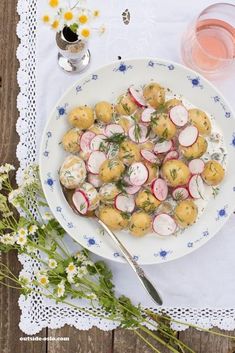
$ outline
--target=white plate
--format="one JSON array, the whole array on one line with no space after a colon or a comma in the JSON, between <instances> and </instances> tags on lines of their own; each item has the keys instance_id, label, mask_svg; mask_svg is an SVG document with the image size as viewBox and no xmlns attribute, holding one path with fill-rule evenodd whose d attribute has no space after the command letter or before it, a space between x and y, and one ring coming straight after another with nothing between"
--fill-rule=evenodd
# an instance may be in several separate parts
<instances>
[{"instance_id":1,"label":"white plate","mask_svg":"<svg viewBox=\"0 0 235 353\"><path fill-rule=\"evenodd\" d=\"M95 253L106 258L117 261L123 261L122 257L111 241L100 230L96 222L92 219L87 219L75 215L64 199L59 182L58 171L66 155L59 143L64 133L69 127L66 117L68 111L76 106L85 104L93 105L100 100L113 101L132 84L138 86L148 83L152 80L156 81L166 88L170 88L175 93L180 94L197 107L210 113L215 119L216 123L222 131L227 151L227 169L225 179L221 186L219 195L209 202L203 214L194 226L189 228L182 234L177 237L172 236L164 238L160 238L153 233L141 238L136 238L125 232L117 232L120 238L136 260L141 264L151 264L176 259L192 252L204 244L216 234L227 220L234 209L235 205L235 123L234 116L227 102L214 86L196 73L181 65L163 60L157 59L137 59L123 62L117 62L104 67L82 79L69 89L59 101L49 117L42 139L40 154L40 171L43 188L51 210L64 229L81 245Z\"/></svg>"}]
</instances>

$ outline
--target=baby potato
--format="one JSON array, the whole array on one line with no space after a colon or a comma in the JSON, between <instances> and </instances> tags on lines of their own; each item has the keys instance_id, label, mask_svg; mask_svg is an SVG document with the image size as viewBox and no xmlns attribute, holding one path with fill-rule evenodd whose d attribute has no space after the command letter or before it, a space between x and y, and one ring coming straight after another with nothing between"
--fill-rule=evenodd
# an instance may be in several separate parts
<instances>
[{"instance_id":1,"label":"baby potato","mask_svg":"<svg viewBox=\"0 0 235 353\"><path fill-rule=\"evenodd\" d=\"M171 99L165 102L165 105L168 110L169 110L174 107L178 105L182 105L182 101L178 99L174 98L172 99Z\"/></svg>"},{"instance_id":2,"label":"baby potato","mask_svg":"<svg viewBox=\"0 0 235 353\"><path fill-rule=\"evenodd\" d=\"M94 123L94 115L93 111L90 107L86 106L81 106L74 109L69 113L68 118L70 124L80 129L87 129L93 125Z\"/></svg>"},{"instance_id":3,"label":"baby potato","mask_svg":"<svg viewBox=\"0 0 235 353\"><path fill-rule=\"evenodd\" d=\"M124 129L125 133L127 133L129 129L134 123L133 119L131 117L127 116L124 116L120 117L120 118L118 122L119 125Z\"/></svg>"},{"instance_id":4,"label":"baby potato","mask_svg":"<svg viewBox=\"0 0 235 353\"><path fill-rule=\"evenodd\" d=\"M120 191L114 183L110 183L102 185L99 191L101 201L104 203L113 203L114 199L120 192Z\"/></svg>"},{"instance_id":5,"label":"baby potato","mask_svg":"<svg viewBox=\"0 0 235 353\"><path fill-rule=\"evenodd\" d=\"M190 171L188 167L183 161L179 160L168 160L163 164L162 169L162 174L164 178L170 186L175 187L181 185L183 185L187 183L190 177Z\"/></svg>"},{"instance_id":6,"label":"baby potato","mask_svg":"<svg viewBox=\"0 0 235 353\"><path fill-rule=\"evenodd\" d=\"M113 107L111 103L104 101L100 101L102 102L97 103L95 107L95 111L97 119L106 124L111 122L112 118L113 111Z\"/></svg>"},{"instance_id":7,"label":"baby potato","mask_svg":"<svg viewBox=\"0 0 235 353\"><path fill-rule=\"evenodd\" d=\"M97 122L91 126L88 130L92 132L93 132L98 135L99 134L104 134L104 131L105 125L102 123Z\"/></svg>"},{"instance_id":8,"label":"baby potato","mask_svg":"<svg viewBox=\"0 0 235 353\"><path fill-rule=\"evenodd\" d=\"M139 149L138 145L131 141L128 140L121 143L118 156L120 160L122 160L124 164L129 165L130 165L134 162L137 162L141 160L140 150Z\"/></svg>"},{"instance_id":9,"label":"baby potato","mask_svg":"<svg viewBox=\"0 0 235 353\"><path fill-rule=\"evenodd\" d=\"M106 183L116 181L120 178L121 174L124 172L125 168L123 162L118 159L109 159L105 161L104 161L101 166L99 172L99 176L102 181Z\"/></svg>"},{"instance_id":10,"label":"baby potato","mask_svg":"<svg viewBox=\"0 0 235 353\"><path fill-rule=\"evenodd\" d=\"M134 212L131 217L130 219L130 223L129 228L132 235L137 236L142 236L147 233L150 229L151 225L151 219L150 215L145 212L141 211L139 212Z\"/></svg>"},{"instance_id":11,"label":"baby potato","mask_svg":"<svg viewBox=\"0 0 235 353\"><path fill-rule=\"evenodd\" d=\"M179 148L181 152L186 159L191 159L200 158L207 150L208 143L207 142L204 137L200 136L199 135L196 141L192 146L186 147L180 146Z\"/></svg>"},{"instance_id":12,"label":"baby potato","mask_svg":"<svg viewBox=\"0 0 235 353\"><path fill-rule=\"evenodd\" d=\"M110 206L106 206L102 208L101 208L99 212L99 216L101 220L102 221L109 227L113 230L120 230L127 227L128 225L128 219L118 210Z\"/></svg>"},{"instance_id":13,"label":"baby potato","mask_svg":"<svg viewBox=\"0 0 235 353\"><path fill-rule=\"evenodd\" d=\"M128 94L124 94L126 95L123 95L118 98L118 102L115 107L116 110L118 114L123 115L130 115L134 113L136 111L137 107L137 106L131 98L132 97Z\"/></svg>"},{"instance_id":14,"label":"baby potato","mask_svg":"<svg viewBox=\"0 0 235 353\"><path fill-rule=\"evenodd\" d=\"M164 104L165 100L165 91L163 87L156 83L150 83L144 87L143 94L144 97L148 104L154 108L158 108L161 104Z\"/></svg>"},{"instance_id":15,"label":"baby potato","mask_svg":"<svg viewBox=\"0 0 235 353\"><path fill-rule=\"evenodd\" d=\"M153 151L154 147L154 143L150 141L147 141L147 142L140 144L140 148L141 150L143 149L151 151Z\"/></svg>"},{"instance_id":16,"label":"baby potato","mask_svg":"<svg viewBox=\"0 0 235 353\"><path fill-rule=\"evenodd\" d=\"M148 179L146 183L149 184L156 178L158 177L159 173L159 168L158 166L146 161L143 162L146 167L147 167L149 174L149 175Z\"/></svg>"},{"instance_id":17,"label":"baby potato","mask_svg":"<svg viewBox=\"0 0 235 353\"><path fill-rule=\"evenodd\" d=\"M195 126L196 126L200 134L204 136L207 136L211 134L211 123L206 113L198 109L191 109L187 112L189 112L189 121Z\"/></svg>"},{"instance_id":18,"label":"baby potato","mask_svg":"<svg viewBox=\"0 0 235 353\"><path fill-rule=\"evenodd\" d=\"M153 131L158 137L163 138L167 140L171 140L175 135L177 131L176 127L171 120L168 115L169 114L163 113L159 114L152 120L152 129Z\"/></svg>"},{"instance_id":19,"label":"baby potato","mask_svg":"<svg viewBox=\"0 0 235 353\"><path fill-rule=\"evenodd\" d=\"M144 189L146 190L139 191L135 201L138 208L142 209L146 212L149 213L153 213L160 204L160 201L155 198L148 189Z\"/></svg>"},{"instance_id":20,"label":"baby potato","mask_svg":"<svg viewBox=\"0 0 235 353\"><path fill-rule=\"evenodd\" d=\"M196 204L191 200L184 200L179 202L175 209L175 213L174 215L177 223L180 227L185 228L193 224L196 220L198 214L198 210Z\"/></svg>"},{"instance_id":21,"label":"baby potato","mask_svg":"<svg viewBox=\"0 0 235 353\"><path fill-rule=\"evenodd\" d=\"M81 130L80 130L77 128L73 128L64 134L64 135L62 139L62 145L65 151L69 152L70 153L78 153L80 150L80 146L79 141L80 143Z\"/></svg>"},{"instance_id":22,"label":"baby potato","mask_svg":"<svg viewBox=\"0 0 235 353\"><path fill-rule=\"evenodd\" d=\"M225 172L221 164L218 162L214 160L211 160L206 163L203 171L201 175L204 181L209 185L214 186L220 184L224 178L225 174Z\"/></svg>"},{"instance_id":23,"label":"baby potato","mask_svg":"<svg viewBox=\"0 0 235 353\"><path fill-rule=\"evenodd\" d=\"M99 195L96 189L92 184L85 182L78 188L83 191L84 191L88 198L89 202L89 211L93 211L96 210L99 205L100 199Z\"/></svg>"},{"instance_id":24,"label":"baby potato","mask_svg":"<svg viewBox=\"0 0 235 353\"><path fill-rule=\"evenodd\" d=\"M60 169L59 175L60 179L60 182L68 189L74 189L81 185L85 180L86 176L86 168L85 164L83 160L77 156L69 155L65 160Z\"/></svg>"}]
</instances>

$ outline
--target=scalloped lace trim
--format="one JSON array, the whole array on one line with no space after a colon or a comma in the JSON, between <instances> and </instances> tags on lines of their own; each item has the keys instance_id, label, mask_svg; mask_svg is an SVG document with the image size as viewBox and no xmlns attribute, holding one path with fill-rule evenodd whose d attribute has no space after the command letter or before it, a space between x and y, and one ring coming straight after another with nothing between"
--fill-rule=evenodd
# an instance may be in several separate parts
<instances>
[{"instance_id":1,"label":"scalloped lace trim","mask_svg":"<svg viewBox=\"0 0 235 353\"><path fill-rule=\"evenodd\" d=\"M17 55L20 65L17 76L20 89L17 101L17 105L19 112L19 116L16 127L20 140L17 149L17 157L20 163L20 167L17 173L17 182L20 183L22 172L27 165L35 161L36 157L36 36L37 0L19 0L17 9L20 19L17 28L17 34L20 40L20 43L17 50ZM87 330L94 326L96 326L103 330L111 330L117 327L118 323L107 320L92 317L81 311L75 310L63 304L56 304L36 294L32 294L26 298L21 295L19 299L19 304L22 312L19 326L24 333L29 334L35 334L45 327L54 328L58 328L67 324L72 325L81 330ZM216 326L222 329L229 330L235 329L235 309L220 309L222 310L183 308L164 308L165 312L173 318L177 320L191 323L206 328ZM19 255L19 260L23 266L23 272L33 276L33 271L39 269L39 264L25 255ZM178 330L185 330L186 326L178 325L174 324L174 328ZM101 309L89 309L100 313ZM81 303L85 308L85 303Z\"/></svg>"}]
</instances>

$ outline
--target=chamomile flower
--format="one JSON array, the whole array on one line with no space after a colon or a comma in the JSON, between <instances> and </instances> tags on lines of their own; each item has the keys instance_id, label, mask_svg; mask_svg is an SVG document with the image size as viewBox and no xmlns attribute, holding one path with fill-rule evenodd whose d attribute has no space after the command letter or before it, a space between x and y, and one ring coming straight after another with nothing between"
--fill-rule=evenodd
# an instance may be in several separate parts
<instances>
[{"instance_id":1,"label":"chamomile flower","mask_svg":"<svg viewBox=\"0 0 235 353\"><path fill-rule=\"evenodd\" d=\"M49 0L49 6L52 6L50 7L55 8L59 6L59 0Z\"/></svg>"},{"instance_id":2,"label":"chamomile flower","mask_svg":"<svg viewBox=\"0 0 235 353\"><path fill-rule=\"evenodd\" d=\"M19 236L27 236L28 234L28 230L25 228L20 228L17 233L18 233Z\"/></svg>"},{"instance_id":3,"label":"chamomile flower","mask_svg":"<svg viewBox=\"0 0 235 353\"><path fill-rule=\"evenodd\" d=\"M52 214L49 212L45 212L43 216L42 215L43 220L47 220L48 221L53 219L54 218Z\"/></svg>"},{"instance_id":4,"label":"chamomile flower","mask_svg":"<svg viewBox=\"0 0 235 353\"><path fill-rule=\"evenodd\" d=\"M85 40L88 40L91 34L91 30L87 27L81 26L78 29L78 33L77 33L79 37Z\"/></svg>"},{"instance_id":5,"label":"chamomile flower","mask_svg":"<svg viewBox=\"0 0 235 353\"><path fill-rule=\"evenodd\" d=\"M98 31L99 34L101 35L105 33L106 29L104 25L100 26L100 27Z\"/></svg>"},{"instance_id":6,"label":"chamomile flower","mask_svg":"<svg viewBox=\"0 0 235 353\"><path fill-rule=\"evenodd\" d=\"M66 273L71 275L75 275L77 271L77 267L75 266L73 262L70 262L66 269Z\"/></svg>"},{"instance_id":7,"label":"chamomile flower","mask_svg":"<svg viewBox=\"0 0 235 353\"><path fill-rule=\"evenodd\" d=\"M16 241L16 239L15 235L9 233L2 235L0 238L0 242L6 245L14 245Z\"/></svg>"},{"instance_id":8,"label":"chamomile flower","mask_svg":"<svg viewBox=\"0 0 235 353\"><path fill-rule=\"evenodd\" d=\"M31 279L29 275L26 273L21 273L19 276L19 280L21 283L22 284L25 286L29 285L31 283Z\"/></svg>"},{"instance_id":9,"label":"chamomile flower","mask_svg":"<svg viewBox=\"0 0 235 353\"><path fill-rule=\"evenodd\" d=\"M49 282L48 276L45 274L41 274L40 272L37 276L38 283L39 282L42 286L46 286Z\"/></svg>"},{"instance_id":10,"label":"chamomile flower","mask_svg":"<svg viewBox=\"0 0 235 353\"><path fill-rule=\"evenodd\" d=\"M76 23L75 17L76 15L74 10L68 8L64 8L66 9L63 9L61 14L62 16L62 18L66 25L70 25L74 23L75 21Z\"/></svg>"},{"instance_id":11,"label":"chamomile flower","mask_svg":"<svg viewBox=\"0 0 235 353\"><path fill-rule=\"evenodd\" d=\"M93 17L96 18L100 16L100 11L98 10L94 10L93 13Z\"/></svg>"},{"instance_id":12,"label":"chamomile flower","mask_svg":"<svg viewBox=\"0 0 235 353\"><path fill-rule=\"evenodd\" d=\"M8 196L8 200L14 207L18 207L20 204L20 197L24 196L23 195L22 190L21 188L17 188L19 189L13 190L11 191Z\"/></svg>"},{"instance_id":13,"label":"chamomile flower","mask_svg":"<svg viewBox=\"0 0 235 353\"><path fill-rule=\"evenodd\" d=\"M6 164L0 167L0 174L9 173L11 171L15 170L15 167L13 165L6 163Z\"/></svg>"},{"instance_id":14,"label":"chamomile flower","mask_svg":"<svg viewBox=\"0 0 235 353\"><path fill-rule=\"evenodd\" d=\"M26 235L22 235L18 234L17 238L16 243L22 247L25 245L26 245L27 241L27 237Z\"/></svg>"},{"instance_id":15,"label":"chamomile flower","mask_svg":"<svg viewBox=\"0 0 235 353\"><path fill-rule=\"evenodd\" d=\"M78 252L75 254L75 259L76 257L77 261L81 261L82 262L86 260L87 258L82 252Z\"/></svg>"},{"instance_id":16,"label":"chamomile flower","mask_svg":"<svg viewBox=\"0 0 235 353\"><path fill-rule=\"evenodd\" d=\"M76 276L79 278L81 278L88 274L87 268L84 266L82 266L78 268L77 271Z\"/></svg>"},{"instance_id":17,"label":"chamomile flower","mask_svg":"<svg viewBox=\"0 0 235 353\"><path fill-rule=\"evenodd\" d=\"M29 254L37 254L37 249L34 247L30 245L27 245L26 248L26 252Z\"/></svg>"},{"instance_id":18,"label":"chamomile flower","mask_svg":"<svg viewBox=\"0 0 235 353\"><path fill-rule=\"evenodd\" d=\"M89 21L89 17L87 13L86 15L85 11L84 13L80 13L78 16L78 18L79 24L83 25L87 23Z\"/></svg>"},{"instance_id":19,"label":"chamomile flower","mask_svg":"<svg viewBox=\"0 0 235 353\"><path fill-rule=\"evenodd\" d=\"M58 285L57 288L57 297L59 297L59 298L64 296L65 291L65 287L63 279Z\"/></svg>"},{"instance_id":20,"label":"chamomile flower","mask_svg":"<svg viewBox=\"0 0 235 353\"><path fill-rule=\"evenodd\" d=\"M54 19L52 23L51 24L51 28L56 31L62 30L64 25L63 24L59 19Z\"/></svg>"},{"instance_id":21,"label":"chamomile flower","mask_svg":"<svg viewBox=\"0 0 235 353\"><path fill-rule=\"evenodd\" d=\"M55 269L57 267L57 263L55 259L49 259L48 264L48 265L51 269Z\"/></svg>"},{"instance_id":22,"label":"chamomile flower","mask_svg":"<svg viewBox=\"0 0 235 353\"><path fill-rule=\"evenodd\" d=\"M37 225L31 225L28 229L28 231L30 235L34 235L37 231L38 229Z\"/></svg>"},{"instance_id":23,"label":"chamomile flower","mask_svg":"<svg viewBox=\"0 0 235 353\"><path fill-rule=\"evenodd\" d=\"M88 299L95 300L97 299L97 295L94 293L90 293L88 294L87 295Z\"/></svg>"},{"instance_id":24,"label":"chamomile flower","mask_svg":"<svg viewBox=\"0 0 235 353\"><path fill-rule=\"evenodd\" d=\"M51 18L48 14L44 14L46 15L43 15L42 20L45 24L49 24L51 20Z\"/></svg>"}]
</instances>

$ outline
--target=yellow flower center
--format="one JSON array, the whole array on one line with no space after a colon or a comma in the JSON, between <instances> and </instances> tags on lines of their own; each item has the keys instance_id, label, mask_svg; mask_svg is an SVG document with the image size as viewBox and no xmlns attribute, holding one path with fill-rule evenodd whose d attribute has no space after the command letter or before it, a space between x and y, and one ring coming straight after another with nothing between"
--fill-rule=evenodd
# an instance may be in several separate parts
<instances>
[{"instance_id":1,"label":"yellow flower center","mask_svg":"<svg viewBox=\"0 0 235 353\"><path fill-rule=\"evenodd\" d=\"M99 10L95 10L93 13L94 18L95 17L98 17L100 15L100 11Z\"/></svg>"},{"instance_id":2,"label":"yellow flower center","mask_svg":"<svg viewBox=\"0 0 235 353\"><path fill-rule=\"evenodd\" d=\"M70 11L68 11L64 13L64 19L67 21L69 21L73 19L73 13Z\"/></svg>"},{"instance_id":3,"label":"yellow flower center","mask_svg":"<svg viewBox=\"0 0 235 353\"><path fill-rule=\"evenodd\" d=\"M88 38L90 35L90 30L88 29L82 29L81 34L84 38Z\"/></svg>"},{"instance_id":4,"label":"yellow flower center","mask_svg":"<svg viewBox=\"0 0 235 353\"><path fill-rule=\"evenodd\" d=\"M18 241L20 242L20 243L25 241L25 238L23 237L19 237Z\"/></svg>"},{"instance_id":5,"label":"yellow flower center","mask_svg":"<svg viewBox=\"0 0 235 353\"><path fill-rule=\"evenodd\" d=\"M59 0L50 0L49 3L50 6L53 7L57 7L59 4Z\"/></svg>"},{"instance_id":6,"label":"yellow flower center","mask_svg":"<svg viewBox=\"0 0 235 353\"><path fill-rule=\"evenodd\" d=\"M87 23L88 19L89 18L85 15L81 15L80 17L79 15L79 21L82 25L83 24Z\"/></svg>"},{"instance_id":7,"label":"yellow flower center","mask_svg":"<svg viewBox=\"0 0 235 353\"><path fill-rule=\"evenodd\" d=\"M50 19L49 15L45 15L42 17L42 21L45 23L47 23L51 20Z\"/></svg>"},{"instance_id":8,"label":"yellow flower center","mask_svg":"<svg viewBox=\"0 0 235 353\"><path fill-rule=\"evenodd\" d=\"M68 269L69 271L73 271L75 268L75 266L73 265L69 265Z\"/></svg>"},{"instance_id":9,"label":"yellow flower center","mask_svg":"<svg viewBox=\"0 0 235 353\"><path fill-rule=\"evenodd\" d=\"M52 28L56 30L59 26L59 20L54 20L51 26Z\"/></svg>"},{"instance_id":10,"label":"yellow flower center","mask_svg":"<svg viewBox=\"0 0 235 353\"><path fill-rule=\"evenodd\" d=\"M47 279L44 277L40 279L40 283L43 285L45 285L47 283Z\"/></svg>"}]
</instances>

